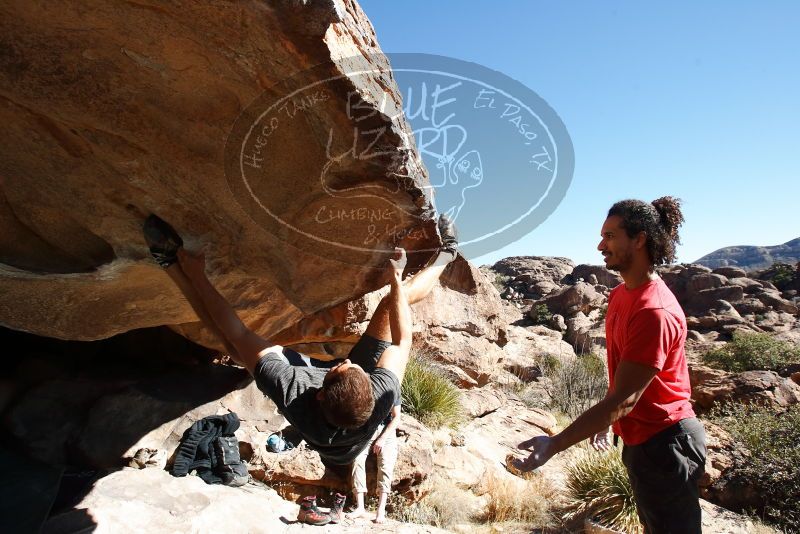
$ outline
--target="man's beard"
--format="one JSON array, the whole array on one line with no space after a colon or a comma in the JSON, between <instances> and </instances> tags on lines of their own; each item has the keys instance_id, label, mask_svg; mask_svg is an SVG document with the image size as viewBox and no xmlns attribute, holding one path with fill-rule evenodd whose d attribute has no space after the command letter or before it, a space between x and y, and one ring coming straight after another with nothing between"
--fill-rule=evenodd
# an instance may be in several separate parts
<instances>
[{"instance_id":1,"label":"man's beard","mask_svg":"<svg viewBox=\"0 0 800 534\"><path fill-rule=\"evenodd\" d=\"M631 258L630 254L627 254L621 258L614 256L617 256L613 254L608 257L612 258L610 262L606 264L606 268L612 271L621 272L629 266L631 262Z\"/></svg>"}]
</instances>

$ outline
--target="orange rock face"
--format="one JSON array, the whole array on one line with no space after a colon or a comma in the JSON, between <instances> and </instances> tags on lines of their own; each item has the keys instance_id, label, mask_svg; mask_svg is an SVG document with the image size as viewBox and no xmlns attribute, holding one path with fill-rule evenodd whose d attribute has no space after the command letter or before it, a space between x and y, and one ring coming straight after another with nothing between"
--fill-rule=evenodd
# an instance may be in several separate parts
<instances>
[{"instance_id":1,"label":"orange rock face","mask_svg":"<svg viewBox=\"0 0 800 534\"><path fill-rule=\"evenodd\" d=\"M355 1L337 0L307 4L289 1L200 4L186 0L168 4L64 1L57 6L19 1L4 2L0 10L0 115L4 130L0 161L0 325L63 339L93 340L142 327L166 324L207 345L215 344L172 283L150 258L140 231L145 216L154 212L174 225L191 249L205 248L210 278L248 323L261 334L271 336L309 315L379 288L379 271L395 243L410 232L419 236L412 250L438 244L432 225L428 181L403 114L396 112L401 98L370 23ZM361 69L369 73L351 78L346 74Z\"/></svg>"}]
</instances>

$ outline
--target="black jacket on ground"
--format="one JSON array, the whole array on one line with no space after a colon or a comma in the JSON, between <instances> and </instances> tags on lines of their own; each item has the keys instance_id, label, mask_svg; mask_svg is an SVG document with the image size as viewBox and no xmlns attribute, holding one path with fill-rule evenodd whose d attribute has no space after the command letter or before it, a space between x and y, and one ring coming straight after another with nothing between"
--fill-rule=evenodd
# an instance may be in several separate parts
<instances>
[{"instance_id":1,"label":"black jacket on ground","mask_svg":"<svg viewBox=\"0 0 800 534\"><path fill-rule=\"evenodd\" d=\"M214 439L220 436L233 435L240 425L240 421L235 412L220 416L209 416L195 423L184 432L181 442L176 452L171 474L177 477L185 476L193 470L208 484L219 484L224 482L215 472L217 460L213 450Z\"/></svg>"}]
</instances>

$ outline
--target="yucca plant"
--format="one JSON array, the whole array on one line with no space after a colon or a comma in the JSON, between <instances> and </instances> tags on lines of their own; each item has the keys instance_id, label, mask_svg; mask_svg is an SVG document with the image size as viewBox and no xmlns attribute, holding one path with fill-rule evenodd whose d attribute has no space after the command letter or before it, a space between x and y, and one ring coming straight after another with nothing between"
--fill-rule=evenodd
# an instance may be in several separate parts
<instances>
[{"instance_id":1,"label":"yucca plant","mask_svg":"<svg viewBox=\"0 0 800 534\"><path fill-rule=\"evenodd\" d=\"M459 391L453 383L439 371L423 360L418 356L413 356L408 363L402 386L402 409L415 417L428 426L436 428L446 425L451 426L457 425L463 418Z\"/></svg>"},{"instance_id":2,"label":"yucca plant","mask_svg":"<svg viewBox=\"0 0 800 534\"><path fill-rule=\"evenodd\" d=\"M604 452L587 451L566 469L567 503L564 518L569 520L584 514L593 518L604 526L631 534L639 534L644 531L638 517L633 492L619 449L613 448Z\"/></svg>"}]
</instances>

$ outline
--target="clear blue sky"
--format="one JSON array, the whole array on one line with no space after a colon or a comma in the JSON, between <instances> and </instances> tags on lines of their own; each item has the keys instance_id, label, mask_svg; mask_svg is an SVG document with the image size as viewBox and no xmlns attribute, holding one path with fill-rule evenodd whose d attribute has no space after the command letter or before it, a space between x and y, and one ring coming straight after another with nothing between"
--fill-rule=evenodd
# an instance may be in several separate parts
<instances>
[{"instance_id":1,"label":"clear blue sky","mask_svg":"<svg viewBox=\"0 0 800 534\"><path fill-rule=\"evenodd\" d=\"M360 0L375 29L384 52L425 52L467 60L498 70L530 87L552 106L565 123L575 148L575 175L565 199L549 219L521 240L472 261L483 265L511 255L566 256L579 263L602 263L595 249L606 210L614 201L629 197L651 200L667 194L683 198L685 221L677 261L689 262L720 247L736 245L776 245L800 235L800 2L670 2L657 5L634 2L563 2L419 0Z\"/></svg>"}]
</instances>

